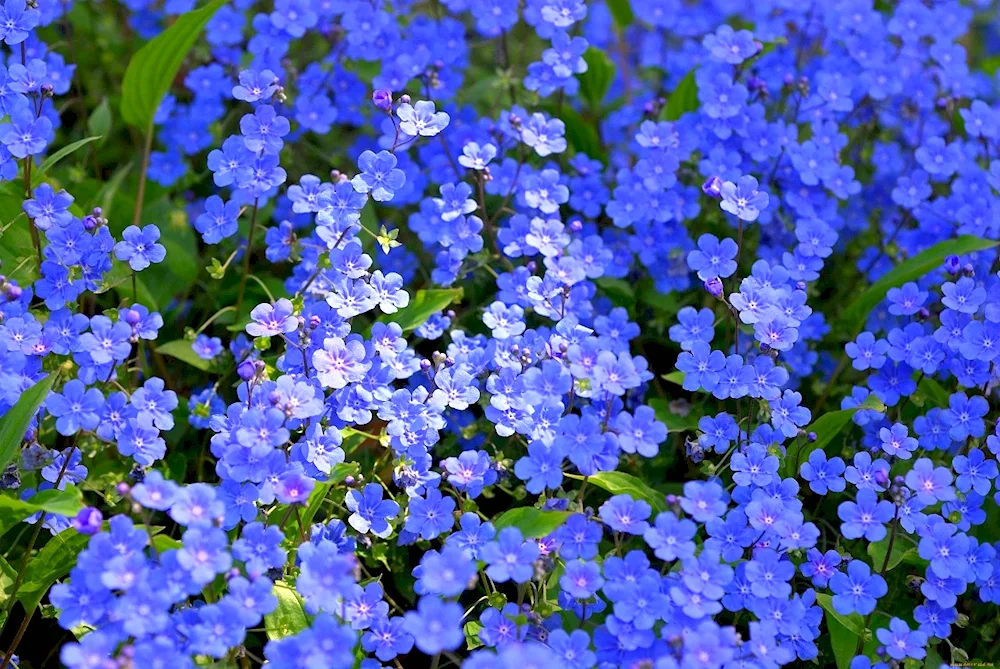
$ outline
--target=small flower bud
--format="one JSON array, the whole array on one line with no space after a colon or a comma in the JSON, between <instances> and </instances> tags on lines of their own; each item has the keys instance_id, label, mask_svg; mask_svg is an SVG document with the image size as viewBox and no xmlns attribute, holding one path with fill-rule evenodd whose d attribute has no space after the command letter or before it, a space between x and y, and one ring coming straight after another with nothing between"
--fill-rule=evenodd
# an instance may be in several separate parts
<instances>
[{"instance_id":1,"label":"small flower bud","mask_svg":"<svg viewBox=\"0 0 1000 669\"><path fill-rule=\"evenodd\" d=\"M577 219L573 219L569 224L570 230L574 232L578 232L583 229L583 225L581 220Z\"/></svg>"},{"instance_id":2,"label":"small flower bud","mask_svg":"<svg viewBox=\"0 0 1000 669\"><path fill-rule=\"evenodd\" d=\"M268 394L268 399L269 403L273 406L277 406L281 402L281 398L280 394L276 391L272 391L272 392Z\"/></svg>"},{"instance_id":3,"label":"small flower bud","mask_svg":"<svg viewBox=\"0 0 1000 669\"><path fill-rule=\"evenodd\" d=\"M807 438L810 442L814 442L816 441L818 437L816 433L811 431L806 434Z\"/></svg>"},{"instance_id":4,"label":"small flower bud","mask_svg":"<svg viewBox=\"0 0 1000 669\"><path fill-rule=\"evenodd\" d=\"M409 95L407 94L403 94L400 98L400 102L404 104L408 104L411 103L411 99Z\"/></svg>"},{"instance_id":5,"label":"small flower bud","mask_svg":"<svg viewBox=\"0 0 1000 669\"><path fill-rule=\"evenodd\" d=\"M124 482L117 483L116 489L119 495L123 496L127 496L130 492L131 489L128 483Z\"/></svg>"},{"instance_id":6,"label":"small flower bud","mask_svg":"<svg viewBox=\"0 0 1000 669\"><path fill-rule=\"evenodd\" d=\"M715 199L721 198L721 188L723 183L720 177L716 176L711 176L702 184L702 191L707 195Z\"/></svg>"},{"instance_id":7,"label":"small flower bud","mask_svg":"<svg viewBox=\"0 0 1000 669\"><path fill-rule=\"evenodd\" d=\"M129 309L125 315L125 322L131 326L135 326L139 324L142 318L141 313L134 309Z\"/></svg>"},{"instance_id":8,"label":"small flower bud","mask_svg":"<svg viewBox=\"0 0 1000 669\"><path fill-rule=\"evenodd\" d=\"M14 285L10 285L7 292L10 299L15 300L20 298L24 290L20 286Z\"/></svg>"},{"instance_id":9,"label":"small flower bud","mask_svg":"<svg viewBox=\"0 0 1000 669\"><path fill-rule=\"evenodd\" d=\"M876 471L874 477L877 484L881 486L885 486L888 482L888 476L885 471L880 469Z\"/></svg>"},{"instance_id":10,"label":"small flower bud","mask_svg":"<svg viewBox=\"0 0 1000 669\"><path fill-rule=\"evenodd\" d=\"M945 258L944 264L946 271L953 276L958 274L961 270L961 261L957 255L950 255Z\"/></svg>"},{"instance_id":11,"label":"small flower bud","mask_svg":"<svg viewBox=\"0 0 1000 669\"><path fill-rule=\"evenodd\" d=\"M256 374L255 362L248 359L240 363L237 368L237 373L243 381L250 381Z\"/></svg>"},{"instance_id":12,"label":"small flower bud","mask_svg":"<svg viewBox=\"0 0 1000 669\"><path fill-rule=\"evenodd\" d=\"M966 263L963 267L962 272L964 276L971 277L975 277L975 272L974 267L970 263Z\"/></svg>"},{"instance_id":13,"label":"small flower bud","mask_svg":"<svg viewBox=\"0 0 1000 669\"><path fill-rule=\"evenodd\" d=\"M423 371L427 371L431 368L431 364L430 360L426 359L422 359L420 363L420 366Z\"/></svg>"},{"instance_id":14,"label":"small flower bud","mask_svg":"<svg viewBox=\"0 0 1000 669\"><path fill-rule=\"evenodd\" d=\"M384 112L390 112L392 105L392 94L390 90L386 89L374 89L372 96L372 102L376 108Z\"/></svg>"},{"instance_id":15,"label":"small flower bud","mask_svg":"<svg viewBox=\"0 0 1000 669\"><path fill-rule=\"evenodd\" d=\"M716 278L712 278L704 281L704 287L708 293L717 298L721 297L723 293L723 285L720 279Z\"/></svg>"}]
</instances>

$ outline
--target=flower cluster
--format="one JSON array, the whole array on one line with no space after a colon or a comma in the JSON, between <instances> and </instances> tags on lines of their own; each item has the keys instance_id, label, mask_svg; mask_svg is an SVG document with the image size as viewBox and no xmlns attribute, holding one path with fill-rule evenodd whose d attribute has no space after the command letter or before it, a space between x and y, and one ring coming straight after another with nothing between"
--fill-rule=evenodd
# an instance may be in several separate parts
<instances>
[{"instance_id":1,"label":"flower cluster","mask_svg":"<svg viewBox=\"0 0 1000 669\"><path fill-rule=\"evenodd\" d=\"M1000 470L1000 259L1000 85L990 53L1000 41L994 1L709 2L686 5L662 0L339 0L126 1L116 12L57 0L4 0L0 10L0 110L0 507L3 642L0 667L42 666L49 651L20 645L38 611L67 632L57 645L61 665L76 668L235 666L300 667L621 667L763 669L808 662L845 669L890 669L990 661L1000 587ZM122 58L107 58L78 48L82 38Z\"/></svg>"}]
</instances>

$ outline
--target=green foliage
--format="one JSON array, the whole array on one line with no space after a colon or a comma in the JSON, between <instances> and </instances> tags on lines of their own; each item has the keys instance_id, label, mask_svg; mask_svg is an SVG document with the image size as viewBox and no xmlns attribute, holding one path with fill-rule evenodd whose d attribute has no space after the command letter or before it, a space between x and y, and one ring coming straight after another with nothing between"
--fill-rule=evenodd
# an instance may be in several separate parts
<instances>
[{"instance_id":1,"label":"green foliage","mask_svg":"<svg viewBox=\"0 0 1000 669\"><path fill-rule=\"evenodd\" d=\"M790 446L784 460L782 471L782 477L795 477L798 472L798 465L807 461L812 452L819 449L823 449L849 425L854 414L861 409L872 409L878 411L885 411L885 405L873 394L858 407L830 412L817 419L806 428L806 432L815 432L817 439L813 442L806 441L799 446Z\"/></svg>"},{"instance_id":2,"label":"green foliage","mask_svg":"<svg viewBox=\"0 0 1000 669\"><path fill-rule=\"evenodd\" d=\"M54 152L46 158L40 167L33 171L31 177L32 185L36 186L40 184L44 181L44 177L50 172L55 165L68 156L74 153L81 148L91 143L102 139L103 135L95 135L74 142Z\"/></svg>"},{"instance_id":3,"label":"green foliage","mask_svg":"<svg viewBox=\"0 0 1000 669\"><path fill-rule=\"evenodd\" d=\"M667 510L665 495L652 488L636 477L620 471L608 471L606 472L599 472L587 478L590 483L609 492L614 495L627 494L638 500L647 501L655 514Z\"/></svg>"},{"instance_id":4,"label":"green foliage","mask_svg":"<svg viewBox=\"0 0 1000 669\"><path fill-rule=\"evenodd\" d=\"M517 527L525 537L542 538L548 536L566 521L571 513L560 511L545 511L530 507L512 508L500 515L494 522L494 526L498 531L508 527Z\"/></svg>"},{"instance_id":5,"label":"green foliage","mask_svg":"<svg viewBox=\"0 0 1000 669\"><path fill-rule=\"evenodd\" d=\"M0 494L0 537L26 518L40 512L46 512L66 516L73 516L83 508L82 496L79 490L73 486L67 486L63 491L52 489L37 493L29 501L24 501L6 494Z\"/></svg>"},{"instance_id":6,"label":"green foliage","mask_svg":"<svg viewBox=\"0 0 1000 669\"><path fill-rule=\"evenodd\" d=\"M282 638L296 634L306 628L309 623L304 607L303 601L293 586L283 581L276 581L272 592L278 601L278 606L274 611L264 616L265 631L269 639L273 640Z\"/></svg>"},{"instance_id":7,"label":"green foliage","mask_svg":"<svg viewBox=\"0 0 1000 669\"><path fill-rule=\"evenodd\" d=\"M817 602L825 611L824 617L826 621L832 647L838 669L848 669L858 643L858 639L865 637L865 627L863 618L857 612L846 616L837 612L833 607L831 595L820 593L817 597Z\"/></svg>"},{"instance_id":8,"label":"green foliage","mask_svg":"<svg viewBox=\"0 0 1000 669\"><path fill-rule=\"evenodd\" d=\"M209 371L212 367L212 361L201 358L194 352L191 341L184 339L180 339L164 343L165 344L156 347L157 353L175 358L202 371Z\"/></svg>"},{"instance_id":9,"label":"green foliage","mask_svg":"<svg viewBox=\"0 0 1000 669\"><path fill-rule=\"evenodd\" d=\"M446 308L462 299L463 293L463 288L455 288L451 289L435 289L419 290L412 296L408 306L392 314L385 314L378 319L379 322L395 322L401 327L404 334L414 330L427 321L430 316Z\"/></svg>"},{"instance_id":10,"label":"green foliage","mask_svg":"<svg viewBox=\"0 0 1000 669\"><path fill-rule=\"evenodd\" d=\"M614 78L616 71L616 67L604 51L592 46L587 49L583 57L588 67L586 72L579 76L580 92L584 100L588 102L591 108L596 109L602 104Z\"/></svg>"},{"instance_id":11,"label":"green foliage","mask_svg":"<svg viewBox=\"0 0 1000 669\"><path fill-rule=\"evenodd\" d=\"M631 25L634 21L634 14L630 4L629 0L605 0L608 8L618 28L623 29Z\"/></svg>"},{"instance_id":12,"label":"green foliage","mask_svg":"<svg viewBox=\"0 0 1000 669\"><path fill-rule=\"evenodd\" d=\"M12 408L0 418L0 472L19 455L21 444L30 424L38 409L47 397L55 381L55 375L51 374L39 381L22 393Z\"/></svg>"},{"instance_id":13,"label":"green foliage","mask_svg":"<svg viewBox=\"0 0 1000 669\"><path fill-rule=\"evenodd\" d=\"M88 545L90 537L79 533L72 529L67 529L52 537L45 545L28 563L23 582L18 590L17 598L28 612L37 607L51 586L58 580L68 575L75 564L78 556ZM10 590L4 590L9 597Z\"/></svg>"},{"instance_id":14,"label":"green foliage","mask_svg":"<svg viewBox=\"0 0 1000 669\"><path fill-rule=\"evenodd\" d=\"M143 46L133 57L127 69L122 83L121 112L125 122L145 131L151 127L153 118L160 103L168 91L186 56L193 46L207 23L226 0L213 0L201 8L181 15L172 26Z\"/></svg>"},{"instance_id":15,"label":"green foliage","mask_svg":"<svg viewBox=\"0 0 1000 669\"><path fill-rule=\"evenodd\" d=\"M999 246L1000 242L967 235L941 242L921 253L895 266L854 300L840 315L837 321L839 327L849 339L853 339L863 328L870 312L883 300L890 289L899 287L908 282L916 280L941 266L945 259L951 255L962 255Z\"/></svg>"},{"instance_id":16,"label":"green foliage","mask_svg":"<svg viewBox=\"0 0 1000 669\"><path fill-rule=\"evenodd\" d=\"M686 113L698 110L698 88L695 78L696 69L692 69L682 79L668 98L666 103L661 111L660 119L666 121L675 121Z\"/></svg>"}]
</instances>

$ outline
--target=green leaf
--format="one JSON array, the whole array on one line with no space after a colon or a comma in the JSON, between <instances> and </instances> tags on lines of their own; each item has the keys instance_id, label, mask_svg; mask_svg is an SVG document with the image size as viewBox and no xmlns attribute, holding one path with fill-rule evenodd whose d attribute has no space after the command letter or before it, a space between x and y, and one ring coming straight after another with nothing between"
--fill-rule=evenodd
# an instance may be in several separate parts
<instances>
[{"instance_id":1,"label":"green leaf","mask_svg":"<svg viewBox=\"0 0 1000 669\"><path fill-rule=\"evenodd\" d=\"M46 158L41 167L35 170L32 175L32 185L36 186L42 183L46 174L60 161L84 146L91 143L102 139L103 135L95 135L74 142L58 150Z\"/></svg>"},{"instance_id":2,"label":"green leaf","mask_svg":"<svg viewBox=\"0 0 1000 669\"><path fill-rule=\"evenodd\" d=\"M847 616L836 611L833 605L831 595L823 593L816 594L818 604L825 610L827 614L826 618L828 622L832 619L836 621L855 636L855 641L859 638L864 638L865 623L861 615L857 613L852 613Z\"/></svg>"},{"instance_id":3,"label":"green leaf","mask_svg":"<svg viewBox=\"0 0 1000 669\"><path fill-rule=\"evenodd\" d=\"M587 65L587 71L579 75L580 91L583 99L587 101L592 109L598 108L604 100L616 73L616 67L604 51L595 47L589 47L583 57Z\"/></svg>"},{"instance_id":4,"label":"green leaf","mask_svg":"<svg viewBox=\"0 0 1000 669\"><path fill-rule=\"evenodd\" d=\"M667 426L668 432L677 432L694 431L698 429L698 424L701 414L692 407L687 416L683 416L676 414L670 410L669 405L666 400L659 398L651 398L647 403L654 411L656 415L656 419L663 423Z\"/></svg>"},{"instance_id":5,"label":"green leaf","mask_svg":"<svg viewBox=\"0 0 1000 669\"><path fill-rule=\"evenodd\" d=\"M121 114L126 123L136 126L145 131L151 127L153 117L161 101L168 91L188 53L194 45L206 24L227 0L213 0L203 7L183 14L165 31L144 45L132 58L125 73L122 85Z\"/></svg>"},{"instance_id":6,"label":"green leaf","mask_svg":"<svg viewBox=\"0 0 1000 669\"><path fill-rule=\"evenodd\" d=\"M632 284L624 280L610 277L602 277L595 280L595 283L616 306L620 306L629 309L634 309L636 302L636 295Z\"/></svg>"},{"instance_id":7,"label":"green leaf","mask_svg":"<svg viewBox=\"0 0 1000 669\"><path fill-rule=\"evenodd\" d=\"M858 637L838 620L827 614L827 627L837 669L849 669L857 646L857 641Z\"/></svg>"},{"instance_id":8,"label":"green leaf","mask_svg":"<svg viewBox=\"0 0 1000 669\"><path fill-rule=\"evenodd\" d=\"M878 572L882 571L882 564L886 564L886 571L892 570L903 562L913 566L921 566L929 564L920 557L918 550L911 545L909 547L899 536L894 543L892 553L887 563L885 563L886 555L888 550L889 538L888 537L878 542L868 544L867 553L872 559L872 570Z\"/></svg>"},{"instance_id":9,"label":"green leaf","mask_svg":"<svg viewBox=\"0 0 1000 669\"><path fill-rule=\"evenodd\" d=\"M78 489L73 486L67 486L65 490L60 491L52 489L37 493L30 500L24 501L12 496L0 495L0 537L27 517L43 511L62 516L74 516L83 506L82 495Z\"/></svg>"},{"instance_id":10,"label":"green leaf","mask_svg":"<svg viewBox=\"0 0 1000 669\"><path fill-rule=\"evenodd\" d=\"M871 409L881 412L885 411L885 405L873 394L858 407L830 412L826 413L807 427L806 432L815 432L817 439L813 442L806 441L798 448L790 448L785 457L782 469L782 477L795 477L798 473L798 465L807 461L813 451L824 448L850 423L853 416L860 409Z\"/></svg>"},{"instance_id":11,"label":"green leaf","mask_svg":"<svg viewBox=\"0 0 1000 669\"><path fill-rule=\"evenodd\" d=\"M949 406L950 396L947 390L939 383L933 379L925 377L918 383L918 389L928 403L929 401L932 406L941 408L945 408Z\"/></svg>"},{"instance_id":12,"label":"green leaf","mask_svg":"<svg viewBox=\"0 0 1000 669\"><path fill-rule=\"evenodd\" d=\"M87 127L91 135L97 136L105 138L109 135L112 127L112 114L109 102L106 96L88 118Z\"/></svg>"},{"instance_id":13,"label":"green leaf","mask_svg":"<svg viewBox=\"0 0 1000 669\"><path fill-rule=\"evenodd\" d=\"M662 376L663 379L680 386L683 385L684 377L684 373L680 371L675 371L670 373L669 373Z\"/></svg>"},{"instance_id":14,"label":"green leaf","mask_svg":"<svg viewBox=\"0 0 1000 669\"><path fill-rule=\"evenodd\" d=\"M463 288L455 288L453 289L437 289L419 290L411 299L408 306L392 314L385 314L378 319L379 322L395 322L401 327L404 333L412 331L427 321L430 316L446 308L461 299L463 295Z\"/></svg>"},{"instance_id":15,"label":"green leaf","mask_svg":"<svg viewBox=\"0 0 1000 669\"><path fill-rule=\"evenodd\" d=\"M156 348L156 352L165 355L178 359L202 371L209 371L212 367L212 361L203 359L196 354L192 348L192 342L187 340L182 339L168 342L161 345Z\"/></svg>"},{"instance_id":16,"label":"green leaf","mask_svg":"<svg viewBox=\"0 0 1000 669\"><path fill-rule=\"evenodd\" d=\"M328 481L317 483L310 494L306 507L299 512L303 528L307 535L314 520L329 492L334 486L344 481L348 475L356 475L360 469L360 465L356 462L345 462L335 466L332 470ZM285 529L286 537L297 541L299 532L298 520L290 520ZM281 510L277 515L282 518L285 512Z\"/></svg>"},{"instance_id":17,"label":"green leaf","mask_svg":"<svg viewBox=\"0 0 1000 669\"><path fill-rule=\"evenodd\" d=\"M13 407L0 418L0 472L17 457L22 442L32 419L41 405L47 397L55 381L55 376L51 374L45 378L39 381L22 393Z\"/></svg>"},{"instance_id":18,"label":"green leaf","mask_svg":"<svg viewBox=\"0 0 1000 669\"><path fill-rule=\"evenodd\" d=\"M479 638L479 633L482 629L483 625L477 621L471 621L466 623L463 629L467 648L470 651L483 646L483 644Z\"/></svg>"},{"instance_id":19,"label":"green leaf","mask_svg":"<svg viewBox=\"0 0 1000 669\"><path fill-rule=\"evenodd\" d=\"M623 494L628 494L636 500L642 500L647 502L655 514L667 510L665 495L650 487L636 477L617 470L597 473L588 477L588 481L614 495Z\"/></svg>"},{"instance_id":20,"label":"green leaf","mask_svg":"<svg viewBox=\"0 0 1000 669\"><path fill-rule=\"evenodd\" d=\"M571 513L560 511L545 511L530 507L522 507L508 510L498 517L494 523L495 528L499 530L509 527L519 528L525 537L542 538L549 535L566 521Z\"/></svg>"},{"instance_id":21,"label":"green leaf","mask_svg":"<svg viewBox=\"0 0 1000 669\"><path fill-rule=\"evenodd\" d=\"M45 545L28 563L24 580L16 597L29 612L37 607L51 586L58 580L68 575L76 563L78 555L87 547L90 537L70 528L52 537Z\"/></svg>"},{"instance_id":22,"label":"green leaf","mask_svg":"<svg viewBox=\"0 0 1000 669\"><path fill-rule=\"evenodd\" d=\"M581 114L567 105L561 109L553 108L549 109L553 117L562 120L565 125L565 137L568 143L577 153L581 153L606 163L607 159L606 151L602 145L598 123L586 120Z\"/></svg>"},{"instance_id":23,"label":"green leaf","mask_svg":"<svg viewBox=\"0 0 1000 669\"><path fill-rule=\"evenodd\" d=\"M621 29L628 28L634 21L634 15L629 0L606 0L606 3L616 25Z\"/></svg>"},{"instance_id":24,"label":"green leaf","mask_svg":"<svg viewBox=\"0 0 1000 669\"><path fill-rule=\"evenodd\" d=\"M883 300L890 289L899 287L910 281L914 281L942 266L943 261L950 255L963 255L978 251L997 247L1000 242L973 236L963 236L944 241L896 266L873 284L847 307L841 314L838 320L847 336L852 339L862 330L870 312Z\"/></svg>"},{"instance_id":25,"label":"green leaf","mask_svg":"<svg viewBox=\"0 0 1000 669\"><path fill-rule=\"evenodd\" d=\"M685 113L696 111L699 105L698 96L698 88L695 78L695 69L691 69L682 79L670 95L660 114L660 120L674 121L680 118Z\"/></svg>"},{"instance_id":26,"label":"green leaf","mask_svg":"<svg viewBox=\"0 0 1000 669\"><path fill-rule=\"evenodd\" d=\"M302 599L291 585L283 581L275 581L273 592L278 601L278 606L274 611L264 616L266 634L271 641L296 634L306 628L309 624Z\"/></svg>"}]
</instances>

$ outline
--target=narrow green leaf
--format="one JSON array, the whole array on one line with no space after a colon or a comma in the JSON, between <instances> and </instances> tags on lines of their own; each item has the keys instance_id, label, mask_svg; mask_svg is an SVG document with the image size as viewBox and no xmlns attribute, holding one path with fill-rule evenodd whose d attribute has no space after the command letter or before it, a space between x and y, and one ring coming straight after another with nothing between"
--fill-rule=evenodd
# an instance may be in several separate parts
<instances>
[{"instance_id":1,"label":"narrow green leaf","mask_svg":"<svg viewBox=\"0 0 1000 669\"><path fill-rule=\"evenodd\" d=\"M853 416L860 409L871 409L881 412L885 410L885 406L873 393L860 407L829 412L825 414L816 420L806 428L806 432L812 432L816 434L816 441L812 442L807 441L797 448L793 447L787 452L782 468L782 477L795 477L798 473L796 464L806 462L813 451L824 448L850 423Z\"/></svg>"},{"instance_id":2,"label":"narrow green leaf","mask_svg":"<svg viewBox=\"0 0 1000 669\"><path fill-rule=\"evenodd\" d=\"M589 47L583 57L587 65L587 71L579 75L580 91L583 99L587 101L592 109L596 109L603 103L616 73L615 65L604 51L595 47Z\"/></svg>"},{"instance_id":3,"label":"narrow green leaf","mask_svg":"<svg viewBox=\"0 0 1000 669\"><path fill-rule=\"evenodd\" d=\"M0 537L26 518L42 511L63 516L74 516L83 506L82 495L78 489L73 486L68 486L65 490L50 489L36 494L29 500L23 501L14 496L0 493Z\"/></svg>"},{"instance_id":4,"label":"narrow green leaf","mask_svg":"<svg viewBox=\"0 0 1000 669\"><path fill-rule=\"evenodd\" d=\"M642 500L647 502L655 514L667 510L665 495L647 485L637 477L618 471L597 472L587 478L589 482L615 495L620 494L628 494L636 500Z\"/></svg>"},{"instance_id":5,"label":"narrow green leaf","mask_svg":"<svg viewBox=\"0 0 1000 669\"><path fill-rule=\"evenodd\" d=\"M616 25L621 29L628 28L634 21L634 14L630 4L629 0L606 0L606 3Z\"/></svg>"},{"instance_id":6,"label":"narrow green leaf","mask_svg":"<svg viewBox=\"0 0 1000 669\"><path fill-rule=\"evenodd\" d=\"M132 58L125 73L122 85L121 113L124 121L145 131L151 126L153 117L161 101L168 91L187 54L191 50L206 24L227 0L213 0L201 8L183 14L165 31L144 45Z\"/></svg>"},{"instance_id":7,"label":"narrow green leaf","mask_svg":"<svg viewBox=\"0 0 1000 669\"><path fill-rule=\"evenodd\" d=\"M660 120L674 121L680 118L685 113L696 111L699 105L698 96L698 87L695 78L695 69L691 69L684 77L669 96L660 114Z\"/></svg>"},{"instance_id":8,"label":"narrow green leaf","mask_svg":"<svg viewBox=\"0 0 1000 669\"><path fill-rule=\"evenodd\" d=\"M826 618L830 641L837 669L849 669L857 646L857 636L837 619L827 613Z\"/></svg>"},{"instance_id":9,"label":"narrow green leaf","mask_svg":"<svg viewBox=\"0 0 1000 669\"><path fill-rule=\"evenodd\" d=\"M33 172L31 181L33 186L37 186L43 182L46 175L56 164L85 145L102 139L102 135L95 135L74 142L58 150L46 158L42 165Z\"/></svg>"},{"instance_id":10,"label":"narrow green leaf","mask_svg":"<svg viewBox=\"0 0 1000 669\"><path fill-rule=\"evenodd\" d=\"M175 358L196 368L203 371L209 371L212 367L212 361L203 359L196 354L192 348L192 342L187 340L182 339L168 342L155 348L157 353Z\"/></svg>"},{"instance_id":11,"label":"narrow green leaf","mask_svg":"<svg viewBox=\"0 0 1000 669\"><path fill-rule=\"evenodd\" d=\"M55 376L50 374L23 392L16 403L0 419L0 472L15 459L19 452L22 441L32 419L41 405L47 397L55 381Z\"/></svg>"},{"instance_id":12,"label":"narrow green leaf","mask_svg":"<svg viewBox=\"0 0 1000 669\"><path fill-rule=\"evenodd\" d=\"M430 316L446 308L461 299L464 291L461 287L452 289L437 289L419 290L412 296L408 305L395 313L382 315L377 321L382 322L395 322L401 327L404 333L412 331L427 321Z\"/></svg>"},{"instance_id":13,"label":"narrow green leaf","mask_svg":"<svg viewBox=\"0 0 1000 669\"><path fill-rule=\"evenodd\" d=\"M847 336L852 339L862 330L870 312L883 300L890 289L899 287L910 281L914 281L942 266L943 261L950 255L963 255L978 251L997 247L1000 242L973 236L962 236L957 238L944 241L896 266L868 288L843 311L838 320Z\"/></svg>"},{"instance_id":14,"label":"narrow green leaf","mask_svg":"<svg viewBox=\"0 0 1000 669\"><path fill-rule=\"evenodd\" d=\"M283 581L275 581L273 592L278 601L278 606L274 611L264 616L266 634L271 641L296 634L306 628L309 624L302 599L291 585Z\"/></svg>"},{"instance_id":15,"label":"narrow green leaf","mask_svg":"<svg viewBox=\"0 0 1000 669\"><path fill-rule=\"evenodd\" d=\"M317 483L314 488L305 507L299 513L304 530L307 535L324 501L332 488L345 480L348 475L356 475L360 469L360 465L356 462L346 462L335 465L332 470L328 481ZM293 519L286 525L285 534L287 538L297 541L299 532L298 521ZM275 514L279 519L284 517L284 509Z\"/></svg>"},{"instance_id":16,"label":"narrow green leaf","mask_svg":"<svg viewBox=\"0 0 1000 669\"><path fill-rule=\"evenodd\" d=\"M560 511L545 511L530 507L522 507L508 510L498 517L494 523L495 528L499 530L509 527L517 527L525 537L542 538L549 535L566 521L571 513Z\"/></svg>"}]
</instances>

